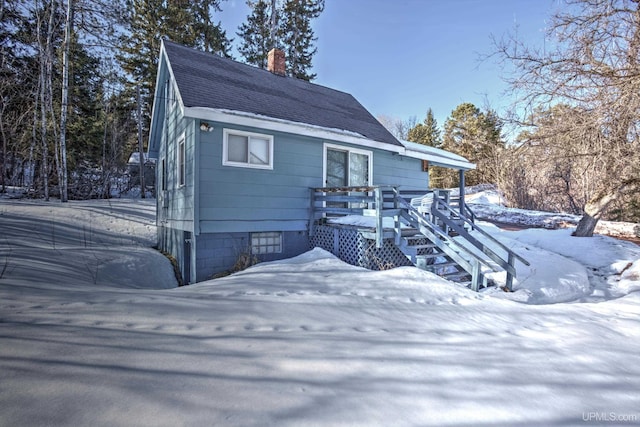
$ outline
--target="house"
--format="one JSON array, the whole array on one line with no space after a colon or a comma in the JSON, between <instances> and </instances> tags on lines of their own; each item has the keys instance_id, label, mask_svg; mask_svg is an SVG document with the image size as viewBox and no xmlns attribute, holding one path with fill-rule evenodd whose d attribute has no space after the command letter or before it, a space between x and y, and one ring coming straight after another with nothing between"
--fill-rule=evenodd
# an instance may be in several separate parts
<instances>
[{"instance_id":1,"label":"house","mask_svg":"<svg viewBox=\"0 0 640 427\"><path fill-rule=\"evenodd\" d=\"M461 175L474 166L461 157L428 147L399 141L352 96L346 93L284 75L284 58L282 52L272 51L269 57L269 68L264 70L164 40L161 47L150 131L149 157L156 160L158 246L176 259L185 283L194 283L231 268L241 255L251 254L262 260L274 260L295 256L309 250L310 214L310 188L327 187L364 187L390 184L410 191L423 192L429 187L428 163L458 169Z\"/></svg>"}]
</instances>

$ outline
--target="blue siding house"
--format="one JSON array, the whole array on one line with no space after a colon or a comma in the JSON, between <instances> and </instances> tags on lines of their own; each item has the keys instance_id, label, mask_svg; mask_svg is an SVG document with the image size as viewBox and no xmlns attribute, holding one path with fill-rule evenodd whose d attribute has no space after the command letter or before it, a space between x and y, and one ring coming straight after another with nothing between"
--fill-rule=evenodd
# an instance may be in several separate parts
<instances>
[{"instance_id":1,"label":"blue siding house","mask_svg":"<svg viewBox=\"0 0 640 427\"><path fill-rule=\"evenodd\" d=\"M269 69L265 70L163 40L160 53L149 141L149 157L157 159L157 210L158 246L176 259L185 283L194 283L231 268L242 254L251 254L263 261L292 257L309 250L310 187L393 185L410 190L427 190L430 178L423 163L426 159L434 164L447 165L447 158L442 159L414 144L405 144L394 137L352 95L284 75L284 59L278 51L271 51ZM461 170L474 167L464 160L449 159Z\"/></svg>"}]
</instances>

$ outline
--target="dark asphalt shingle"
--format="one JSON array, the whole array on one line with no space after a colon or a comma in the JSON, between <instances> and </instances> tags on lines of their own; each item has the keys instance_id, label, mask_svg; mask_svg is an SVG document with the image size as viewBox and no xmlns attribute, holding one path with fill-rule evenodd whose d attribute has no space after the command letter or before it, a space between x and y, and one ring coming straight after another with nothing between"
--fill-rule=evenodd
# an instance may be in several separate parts
<instances>
[{"instance_id":1,"label":"dark asphalt shingle","mask_svg":"<svg viewBox=\"0 0 640 427\"><path fill-rule=\"evenodd\" d=\"M203 107L241 111L306 124L355 132L375 141L398 145L402 145L354 97L349 94L298 79L275 75L268 71L219 56L190 48L165 40L165 48L185 107Z\"/></svg>"}]
</instances>

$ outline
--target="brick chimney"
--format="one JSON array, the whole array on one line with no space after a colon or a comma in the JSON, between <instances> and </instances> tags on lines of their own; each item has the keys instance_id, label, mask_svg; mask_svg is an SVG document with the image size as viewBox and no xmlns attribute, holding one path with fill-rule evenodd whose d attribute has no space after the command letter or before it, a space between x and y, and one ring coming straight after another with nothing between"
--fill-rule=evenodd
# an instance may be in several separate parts
<instances>
[{"instance_id":1,"label":"brick chimney","mask_svg":"<svg viewBox=\"0 0 640 427\"><path fill-rule=\"evenodd\" d=\"M278 75L284 76L286 75L285 54L282 50L276 49L274 48L268 52L268 62L267 69L271 72Z\"/></svg>"}]
</instances>

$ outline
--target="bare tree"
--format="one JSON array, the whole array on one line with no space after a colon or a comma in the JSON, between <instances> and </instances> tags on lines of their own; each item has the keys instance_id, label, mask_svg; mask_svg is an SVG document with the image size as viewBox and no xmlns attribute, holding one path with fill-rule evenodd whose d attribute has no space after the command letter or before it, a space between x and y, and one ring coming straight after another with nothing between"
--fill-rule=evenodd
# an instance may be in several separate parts
<instances>
[{"instance_id":1,"label":"bare tree","mask_svg":"<svg viewBox=\"0 0 640 427\"><path fill-rule=\"evenodd\" d=\"M546 43L543 48L528 47L514 38L495 42L500 57L515 66L516 71L513 77L508 79L512 89L519 97L518 108L528 117L535 108L548 109L563 102L579 112L580 119L566 129L573 137L573 155L588 158L604 172L601 180L591 183L593 191L583 207L583 216L575 232L575 236L591 236L598 221L616 200L640 189L640 2L636 0L564 0L564 7L550 18L547 37L555 43Z\"/></svg>"},{"instance_id":2,"label":"bare tree","mask_svg":"<svg viewBox=\"0 0 640 427\"><path fill-rule=\"evenodd\" d=\"M520 144L514 147L509 147L501 158L500 172L498 182L499 186L514 205L521 208L581 214L585 205L595 194L598 183L607 178L606 170L600 161L606 145L602 141L591 137L598 134L587 125L593 121L580 110L561 104L547 110L538 110L530 121L536 125L531 130L521 133L518 138Z\"/></svg>"},{"instance_id":3,"label":"bare tree","mask_svg":"<svg viewBox=\"0 0 640 427\"><path fill-rule=\"evenodd\" d=\"M409 131L416 126L417 120L417 116L412 116L405 120L400 119L396 117L381 114L375 117L388 131L398 139L407 140Z\"/></svg>"},{"instance_id":4,"label":"bare tree","mask_svg":"<svg viewBox=\"0 0 640 427\"><path fill-rule=\"evenodd\" d=\"M42 9L38 3L36 7L38 55L40 70L39 78L38 82L40 103L40 134L42 153L42 173L44 194L45 200L49 201L49 163L48 159L49 153L48 129L50 120L48 119L49 113L53 113L52 93L53 89L54 34L57 24L55 20L55 2L42 3ZM44 28L46 20L46 31Z\"/></svg>"},{"instance_id":5,"label":"bare tree","mask_svg":"<svg viewBox=\"0 0 640 427\"><path fill-rule=\"evenodd\" d=\"M68 202L68 183L67 160L66 135L69 85L69 58L73 21L73 9L72 0L67 0L67 12L65 24L65 31L63 59L61 105L60 124L60 134L59 145L61 157L61 166L59 174L62 177L59 184L60 188L60 196L61 202Z\"/></svg>"}]
</instances>

